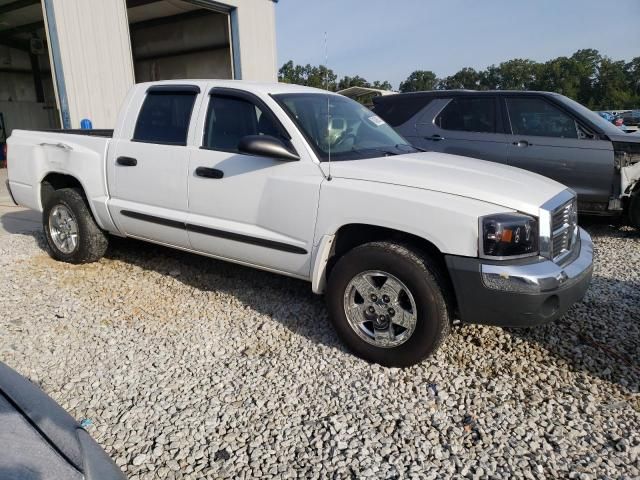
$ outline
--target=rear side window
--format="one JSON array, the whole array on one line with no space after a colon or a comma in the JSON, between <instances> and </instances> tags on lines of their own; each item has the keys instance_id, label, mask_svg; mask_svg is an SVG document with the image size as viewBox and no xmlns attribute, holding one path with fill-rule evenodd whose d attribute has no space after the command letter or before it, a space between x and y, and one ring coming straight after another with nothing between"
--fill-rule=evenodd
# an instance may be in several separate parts
<instances>
[{"instance_id":1,"label":"rear side window","mask_svg":"<svg viewBox=\"0 0 640 480\"><path fill-rule=\"evenodd\" d=\"M261 108L250 101L240 98L213 94L210 99L203 142L204 148L235 152L242 138L249 135L269 135L278 138L282 138L280 130L273 121L270 115L264 113Z\"/></svg>"},{"instance_id":2,"label":"rear side window","mask_svg":"<svg viewBox=\"0 0 640 480\"><path fill-rule=\"evenodd\" d=\"M190 120L196 97L196 93L178 92L148 92L139 114L136 125L133 138L134 141L172 145L186 145Z\"/></svg>"},{"instance_id":3,"label":"rear side window","mask_svg":"<svg viewBox=\"0 0 640 480\"><path fill-rule=\"evenodd\" d=\"M493 97L472 98L458 97L451 100L436 118L435 122L438 127L447 130L473 132L492 133L496 133L496 112L495 101Z\"/></svg>"},{"instance_id":4,"label":"rear side window","mask_svg":"<svg viewBox=\"0 0 640 480\"><path fill-rule=\"evenodd\" d=\"M405 96L399 95L389 95L383 99L377 100L381 97L374 98L374 106L372 110L392 127L396 127L405 123L430 103L431 99L424 97L419 97L416 95L409 94Z\"/></svg>"},{"instance_id":5,"label":"rear side window","mask_svg":"<svg viewBox=\"0 0 640 480\"><path fill-rule=\"evenodd\" d=\"M573 118L561 110L542 99L538 98L508 98L506 101L510 121L513 134L520 135L543 136L561 138L578 138L578 126Z\"/></svg>"}]
</instances>

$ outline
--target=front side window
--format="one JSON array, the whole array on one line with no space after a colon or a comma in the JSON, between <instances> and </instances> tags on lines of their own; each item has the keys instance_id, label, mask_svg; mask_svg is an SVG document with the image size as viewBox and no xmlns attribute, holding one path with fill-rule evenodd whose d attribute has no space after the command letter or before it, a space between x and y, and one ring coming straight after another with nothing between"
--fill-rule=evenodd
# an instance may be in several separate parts
<instances>
[{"instance_id":1,"label":"front side window","mask_svg":"<svg viewBox=\"0 0 640 480\"><path fill-rule=\"evenodd\" d=\"M203 144L204 148L211 149L236 152L242 138L249 135L269 135L278 138L282 137L280 130L275 124L270 115L265 114L262 109L250 101L238 97L219 95L211 95L207 115Z\"/></svg>"},{"instance_id":2,"label":"front side window","mask_svg":"<svg viewBox=\"0 0 640 480\"><path fill-rule=\"evenodd\" d=\"M384 121L369 109L350 99L338 95L319 93L302 93L273 95L301 131L321 161L334 160L351 160L417 152L417 150L412 147Z\"/></svg>"},{"instance_id":3,"label":"front side window","mask_svg":"<svg viewBox=\"0 0 640 480\"><path fill-rule=\"evenodd\" d=\"M562 111L546 101L539 98L507 98L506 101L509 117L513 134L520 135L540 136L562 138L570 138L575 139L579 138L579 128L574 119Z\"/></svg>"},{"instance_id":4,"label":"front side window","mask_svg":"<svg viewBox=\"0 0 640 480\"><path fill-rule=\"evenodd\" d=\"M462 97L453 98L436 118L435 121L436 125L442 129L447 130L471 132L492 133L496 133L496 114L495 101L493 97L472 98Z\"/></svg>"},{"instance_id":5,"label":"front side window","mask_svg":"<svg viewBox=\"0 0 640 480\"><path fill-rule=\"evenodd\" d=\"M139 114L134 133L133 140L142 142L173 145L186 145L191 116L196 97L196 93L168 92L148 92Z\"/></svg>"}]
</instances>

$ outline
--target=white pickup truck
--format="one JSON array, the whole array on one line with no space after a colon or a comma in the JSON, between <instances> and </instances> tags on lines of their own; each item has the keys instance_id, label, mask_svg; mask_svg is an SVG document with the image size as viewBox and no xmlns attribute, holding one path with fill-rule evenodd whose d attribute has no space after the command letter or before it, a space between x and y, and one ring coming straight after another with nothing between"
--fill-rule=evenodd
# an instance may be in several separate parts
<instances>
[{"instance_id":1,"label":"white pickup truck","mask_svg":"<svg viewBox=\"0 0 640 480\"><path fill-rule=\"evenodd\" d=\"M14 131L8 142L9 189L16 203L43 212L43 225L52 257L71 263L96 262L106 251L109 235L132 237L309 281L315 293L326 295L330 317L340 337L355 354L382 365L403 366L414 364L433 352L444 340L455 316L464 322L526 327L556 319L584 295L592 275L592 241L577 225L576 195L559 183L520 169L442 153L423 153L410 146L381 119L357 103L339 95L300 86L227 81L182 81L137 84L127 96L114 131Z\"/></svg>"}]
</instances>

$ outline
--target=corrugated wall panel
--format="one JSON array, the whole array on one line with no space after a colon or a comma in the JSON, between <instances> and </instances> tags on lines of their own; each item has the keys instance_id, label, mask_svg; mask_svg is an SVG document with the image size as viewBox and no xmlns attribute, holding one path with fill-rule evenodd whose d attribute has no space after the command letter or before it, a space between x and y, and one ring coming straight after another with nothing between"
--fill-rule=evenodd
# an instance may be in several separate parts
<instances>
[{"instance_id":1,"label":"corrugated wall panel","mask_svg":"<svg viewBox=\"0 0 640 480\"><path fill-rule=\"evenodd\" d=\"M215 3L228 5L237 8L238 32L240 47L240 56L242 80L269 81L277 81L277 60L276 39L275 8L273 0L221 0Z\"/></svg>"},{"instance_id":2,"label":"corrugated wall panel","mask_svg":"<svg viewBox=\"0 0 640 480\"><path fill-rule=\"evenodd\" d=\"M71 123L72 128L79 128L81 119L90 118L95 128L113 128L122 102L128 90L134 83L134 75L125 0L49 0L43 3L45 18L52 13L46 10L52 7L58 38L58 49L62 67ZM51 45L51 32L47 31L51 51L56 49L56 45Z\"/></svg>"}]
</instances>

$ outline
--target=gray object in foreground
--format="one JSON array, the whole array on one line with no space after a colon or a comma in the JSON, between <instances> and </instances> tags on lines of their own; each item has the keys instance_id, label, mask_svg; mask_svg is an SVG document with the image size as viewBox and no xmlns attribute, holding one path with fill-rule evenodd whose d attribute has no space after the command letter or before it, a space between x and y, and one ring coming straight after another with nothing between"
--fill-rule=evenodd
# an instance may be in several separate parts
<instances>
[{"instance_id":1,"label":"gray object in foreground","mask_svg":"<svg viewBox=\"0 0 640 480\"><path fill-rule=\"evenodd\" d=\"M126 478L117 466L81 426L78 422L36 386L5 365L0 362L0 414L2 425L0 429L0 477L4 480L74 480L78 479L93 480L122 480Z\"/></svg>"}]
</instances>

